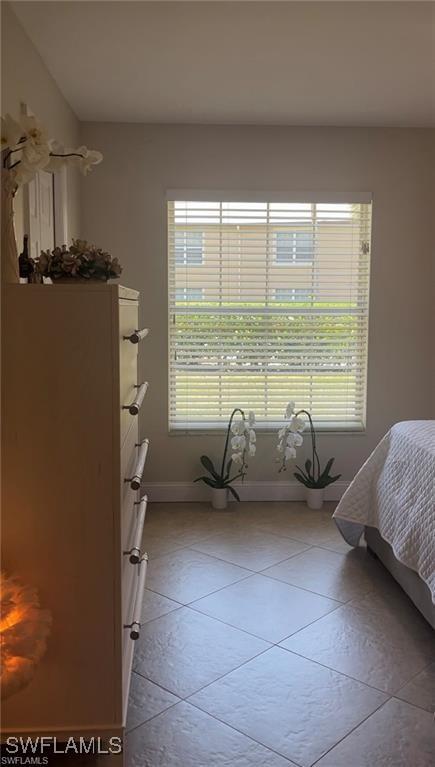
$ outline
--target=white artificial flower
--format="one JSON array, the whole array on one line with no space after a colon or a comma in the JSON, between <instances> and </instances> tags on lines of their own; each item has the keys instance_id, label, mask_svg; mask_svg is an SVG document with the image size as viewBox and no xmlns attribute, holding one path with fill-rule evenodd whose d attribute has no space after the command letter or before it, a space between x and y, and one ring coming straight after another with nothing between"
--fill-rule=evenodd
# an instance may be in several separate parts
<instances>
[{"instance_id":1,"label":"white artificial flower","mask_svg":"<svg viewBox=\"0 0 435 767\"><path fill-rule=\"evenodd\" d=\"M234 435L239 435L243 434L245 427L244 421L242 419L233 420L231 427L231 430Z\"/></svg>"},{"instance_id":2,"label":"white artificial flower","mask_svg":"<svg viewBox=\"0 0 435 767\"><path fill-rule=\"evenodd\" d=\"M295 441L296 435L297 434L290 432L287 434L286 441L286 445L290 447L295 447L296 439Z\"/></svg>"},{"instance_id":3,"label":"white artificial flower","mask_svg":"<svg viewBox=\"0 0 435 767\"><path fill-rule=\"evenodd\" d=\"M17 186L21 186L27 183L33 179L37 169L26 166L21 161L17 166L10 171L11 176L13 177L14 181Z\"/></svg>"},{"instance_id":4,"label":"white artificial flower","mask_svg":"<svg viewBox=\"0 0 435 767\"><path fill-rule=\"evenodd\" d=\"M82 157L79 161L79 167L82 174L86 175L92 170L92 166L101 163L103 159L103 154L95 150L89 150L87 147L83 146L76 150L77 153L82 155Z\"/></svg>"},{"instance_id":5,"label":"white artificial flower","mask_svg":"<svg viewBox=\"0 0 435 767\"><path fill-rule=\"evenodd\" d=\"M250 428L249 433L249 441L251 444L256 442L256 434L254 430Z\"/></svg>"},{"instance_id":6,"label":"white artificial flower","mask_svg":"<svg viewBox=\"0 0 435 767\"><path fill-rule=\"evenodd\" d=\"M48 148L49 142L47 132L38 119L34 116L29 115L25 115L21 117L20 121L26 137L26 141L31 144L37 146L46 145Z\"/></svg>"},{"instance_id":7,"label":"white artificial flower","mask_svg":"<svg viewBox=\"0 0 435 767\"><path fill-rule=\"evenodd\" d=\"M295 409L295 402L293 401L289 401L286 408L285 415L286 418L290 418L293 414Z\"/></svg>"},{"instance_id":8,"label":"white artificial flower","mask_svg":"<svg viewBox=\"0 0 435 767\"><path fill-rule=\"evenodd\" d=\"M280 440L284 438L285 434L286 434L287 428L288 427L284 426L278 432L278 437Z\"/></svg>"},{"instance_id":9,"label":"white artificial flower","mask_svg":"<svg viewBox=\"0 0 435 767\"><path fill-rule=\"evenodd\" d=\"M34 143L28 140L23 143L22 148L21 164L31 170L36 171L45 168L49 161L50 160L49 147L47 143Z\"/></svg>"},{"instance_id":10,"label":"white artificial flower","mask_svg":"<svg viewBox=\"0 0 435 767\"><path fill-rule=\"evenodd\" d=\"M285 459L288 460L292 459L296 457L296 452L295 448L291 447L286 447L285 452Z\"/></svg>"},{"instance_id":11,"label":"white artificial flower","mask_svg":"<svg viewBox=\"0 0 435 767\"><path fill-rule=\"evenodd\" d=\"M65 158L62 156L74 150L70 149L66 149L64 145L55 140L50 140L49 142L50 156L48 164L47 162L46 170L53 172L59 171L65 163Z\"/></svg>"},{"instance_id":12,"label":"white artificial flower","mask_svg":"<svg viewBox=\"0 0 435 767\"><path fill-rule=\"evenodd\" d=\"M243 459L241 454L239 453L233 453L231 457L231 461L232 460L234 464L239 464L240 466L243 462Z\"/></svg>"},{"instance_id":13,"label":"white artificial flower","mask_svg":"<svg viewBox=\"0 0 435 767\"><path fill-rule=\"evenodd\" d=\"M18 144L23 134L23 128L12 118L10 114L6 114L5 118L1 118L1 150L8 149L14 149Z\"/></svg>"},{"instance_id":14,"label":"white artificial flower","mask_svg":"<svg viewBox=\"0 0 435 767\"><path fill-rule=\"evenodd\" d=\"M255 456L256 450L256 446L254 443L250 443L249 448L249 455L251 456Z\"/></svg>"},{"instance_id":15,"label":"white artificial flower","mask_svg":"<svg viewBox=\"0 0 435 767\"><path fill-rule=\"evenodd\" d=\"M248 423L250 428L252 428L254 425L256 420L254 411L250 410L248 416Z\"/></svg>"},{"instance_id":16,"label":"white artificial flower","mask_svg":"<svg viewBox=\"0 0 435 767\"><path fill-rule=\"evenodd\" d=\"M303 443L303 438L300 433L295 433L293 434L294 440L294 447L298 447L302 445Z\"/></svg>"},{"instance_id":17,"label":"white artificial flower","mask_svg":"<svg viewBox=\"0 0 435 767\"><path fill-rule=\"evenodd\" d=\"M290 423L289 428L291 432L296 432L303 431L305 427L305 423L302 419L295 416L293 416Z\"/></svg>"}]
</instances>

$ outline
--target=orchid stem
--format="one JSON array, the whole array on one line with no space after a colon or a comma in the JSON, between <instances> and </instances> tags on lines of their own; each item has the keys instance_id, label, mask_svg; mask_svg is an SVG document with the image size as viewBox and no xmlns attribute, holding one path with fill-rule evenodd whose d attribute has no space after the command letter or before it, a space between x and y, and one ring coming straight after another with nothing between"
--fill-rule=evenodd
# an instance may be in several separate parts
<instances>
[{"instance_id":1,"label":"orchid stem","mask_svg":"<svg viewBox=\"0 0 435 767\"><path fill-rule=\"evenodd\" d=\"M232 422L235 415L238 411L242 416L244 420L245 417L244 412L239 408L235 408L231 414L228 425L227 429L226 438L223 456L222 462L221 473L221 477L224 478L225 465L228 448L229 439Z\"/></svg>"}]
</instances>

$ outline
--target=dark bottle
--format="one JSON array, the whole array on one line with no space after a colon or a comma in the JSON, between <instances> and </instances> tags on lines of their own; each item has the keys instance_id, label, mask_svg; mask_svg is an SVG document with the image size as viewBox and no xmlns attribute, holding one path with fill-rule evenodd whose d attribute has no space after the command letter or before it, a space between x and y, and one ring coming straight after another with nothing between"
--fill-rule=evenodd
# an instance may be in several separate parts
<instances>
[{"instance_id":1,"label":"dark bottle","mask_svg":"<svg viewBox=\"0 0 435 767\"><path fill-rule=\"evenodd\" d=\"M28 247L28 235L26 234L23 239L23 250L19 257L19 274L20 278L23 278L30 282L32 281L32 276L35 268L33 259L29 258Z\"/></svg>"}]
</instances>

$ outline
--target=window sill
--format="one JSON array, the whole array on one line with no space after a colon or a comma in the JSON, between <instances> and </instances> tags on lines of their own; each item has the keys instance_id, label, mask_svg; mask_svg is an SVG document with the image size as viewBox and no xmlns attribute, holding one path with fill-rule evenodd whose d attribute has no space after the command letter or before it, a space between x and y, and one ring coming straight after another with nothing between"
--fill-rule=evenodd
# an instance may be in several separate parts
<instances>
[{"instance_id":1,"label":"window sill","mask_svg":"<svg viewBox=\"0 0 435 767\"><path fill-rule=\"evenodd\" d=\"M205 425L200 427L186 426L175 427L168 429L168 436L173 437L200 436L220 436L226 434L227 426L218 426L214 427ZM364 436L368 433L366 426L358 427L354 426L347 428L343 427L321 426L315 424L316 433L324 435L357 436ZM276 436L277 431L285 425L284 421L274 426L263 426L256 424L254 427L257 434ZM307 427L303 433L306 435L310 433Z\"/></svg>"}]
</instances>

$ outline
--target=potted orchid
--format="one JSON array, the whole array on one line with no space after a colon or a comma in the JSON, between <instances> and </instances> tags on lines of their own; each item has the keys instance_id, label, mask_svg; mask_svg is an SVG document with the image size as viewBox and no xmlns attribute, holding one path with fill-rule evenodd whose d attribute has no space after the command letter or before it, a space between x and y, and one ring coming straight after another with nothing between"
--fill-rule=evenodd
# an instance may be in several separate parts
<instances>
[{"instance_id":1,"label":"potted orchid","mask_svg":"<svg viewBox=\"0 0 435 767\"><path fill-rule=\"evenodd\" d=\"M39 170L58 171L64 164L75 165L85 175L104 158L101 153L83 146L76 149L66 148L54 139L50 139L45 128L35 116L23 115L18 123L8 114L1 121L2 180L2 277L4 282L19 282L18 260L13 221L13 198L18 188L32 180Z\"/></svg>"},{"instance_id":2,"label":"potted orchid","mask_svg":"<svg viewBox=\"0 0 435 767\"><path fill-rule=\"evenodd\" d=\"M226 509L228 504L228 493L231 493L235 500L240 501L240 496L231 484L238 479L244 480L248 467L246 459L248 455L253 457L256 451L255 414L250 410L247 419L243 410L236 407L231 414L227 428L224 449L220 468L216 469L211 459L205 455L201 455L200 461L210 476L203 475L193 481L197 482L202 481L212 489L212 507L219 510ZM231 449L230 457L227 461L229 449ZM233 466L237 467L232 475Z\"/></svg>"},{"instance_id":3,"label":"potted orchid","mask_svg":"<svg viewBox=\"0 0 435 767\"><path fill-rule=\"evenodd\" d=\"M285 471L287 462L296 458L296 448L303 444L302 433L305 427L305 421L299 416L303 415L308 418L311 439L312 457L305 461L305 470L296 465L298 471L294 473L295 478L307 488L307 506L312 509L322 509L324 497L324 488L339 479L341 475L332 476L330 472L335 459L331 457L322 469L317 450L316 432L310 412L304 409L295 412L295 404L292 400L287 405L285 416L287 423L279 430L277 450L279 454L278 461L280 465L279 471Z\"/></svg>"}]
</instances>

